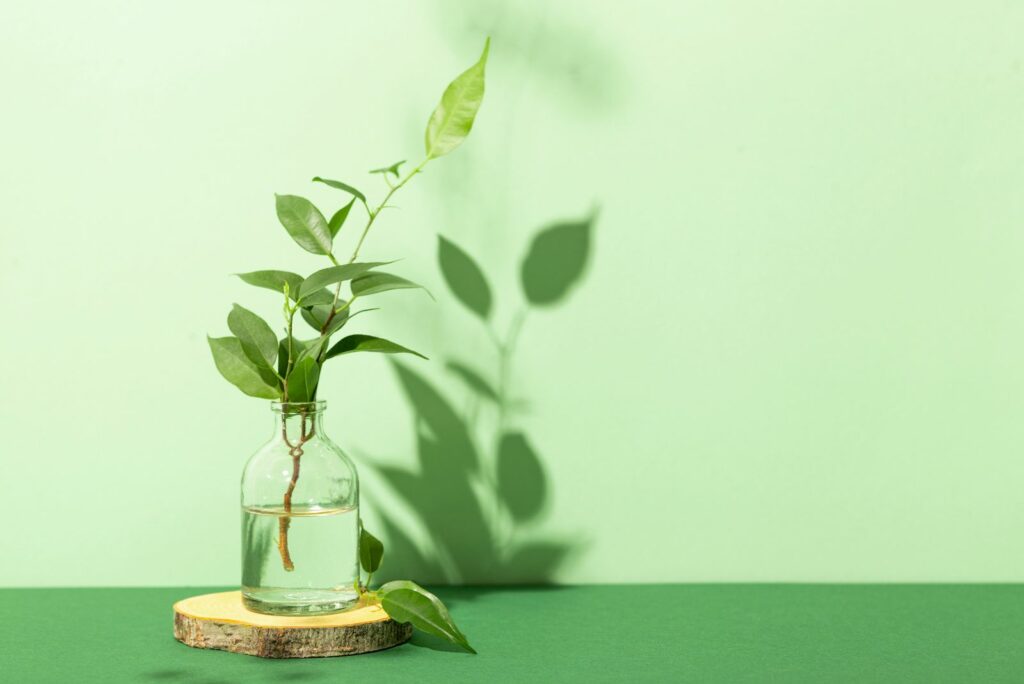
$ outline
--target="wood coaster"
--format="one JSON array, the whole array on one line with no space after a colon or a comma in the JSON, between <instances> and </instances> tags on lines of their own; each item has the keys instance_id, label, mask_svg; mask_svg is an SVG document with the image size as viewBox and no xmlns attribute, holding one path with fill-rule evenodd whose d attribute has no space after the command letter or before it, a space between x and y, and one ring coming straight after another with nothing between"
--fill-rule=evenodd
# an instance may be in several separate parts
<instances>
[{"instance_id":1,"label":"wood coaster","mask_svg":"<svg viewBox=\"0 0 1024 684\"><path fill-rule=\"evenodd\" d=\"M343 613L303 617L267 615L250 611L243 606L240 590L190 597L174 604L174 637L190 647L223 650L269 658L296 658L353 655L389 648L406 642L412 635L412 625L394 622L379 605L362 606Z\"/></svg>"}]
</instances>

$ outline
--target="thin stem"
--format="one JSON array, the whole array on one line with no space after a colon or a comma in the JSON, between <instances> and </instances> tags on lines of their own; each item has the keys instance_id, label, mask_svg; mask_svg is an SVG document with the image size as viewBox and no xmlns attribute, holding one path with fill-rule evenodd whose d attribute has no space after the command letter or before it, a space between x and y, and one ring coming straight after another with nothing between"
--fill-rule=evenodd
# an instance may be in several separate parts
<instances>
[{"instance_id":1,"label":"thin stem","mask_svg":"<svg viewBox=\"0 0 1024 684\"><path fill-rule=\"evenodd\" d=\"M368 204L369 217L366 225L359 239L351 257L349 263L355 262L358 257L359 252L366 237L375 220L392 196L408 182L413 177L420 172L429 160L429 156L417 166L403 179L389 189L384 198L376 209L370 210Z\"/></svg>"},{"instance_id":2,"label":"thin stem","mask_svg":"<svg viewBox=\"0 0 1024 684\"><path fill-rule=\"evenodd\" d=\"M497 432L495 442L495 451L497 455L506 427L510 401L509 396L509 374L512 356L525 320L526 310L521 308L513 318L504 341L501 340L493 329L488 328L491 337L497 348L499 359L498 385L497 389L498 399L498 407ZM493 472L492 478L494 493L494 523L496 528L500 525L501 517L501 508L497 490L497 473ZM497 467L497 459L493 467ZM509 528L509 535L513 531Z\"/></svg>"},{"instance_id":3,"label":"thin stem","mask_svg":"<svg viewBox=\"0 0 1024 684\"><path fill-rule=\"evenodd\" d=\"M499 430L503 431L508 407L508 376L510 368L510 358L513 352L525 320L526 310L521 308L514 316L504 341L500 340L493 330L489 330L491 336L497 347L499 356L499 367L498 388Z\"/></svg>"},{"instance_id":4,"label":"thin stem","mask_svg":"<svg viewBox=\"0 0 1024 684\"><path fill-rule=\"evenodd\" d=\"M389 190L382 201L375 209L371 209L364 199L363 203L368 213L368 219L348 263L354 263L369 231L376 219L386 206L391 197L413 177L420 172L430 159L426 158L404 178L393 186L388 180ZM328 316L321 331L326 330L336 314L334 310L337 306L343 283L339 282L336 288L332 304L332 311ZM338 265L335 257L330 253L329 257L333 264Z\"/></svg>"},{"instance_id":5,"label":"thin stem","mask_svg":"<svg viewBox=\"0 0 1024 684\"><path fill-rule=\"evenodd\" d=\"M288 313L287 324L288 358L286 367L285 378L289 376L294 365L294 361L295 357L293 351L293 326L294 316L298 306L293 307L289 307ZM287 388L287 380L285 380L285 389L284 400L288 401Z\"/></svg>"},{"instance_id":6,"label":"thin stem","mask_svg":"<svg viewBox=\"0 0 1024 684\"><path fill-rule=\"evenodd\" d=\"M300 471L300 459L304 452L302 447L314 434L313 428L307 433L307 414L302 411L301 416L300 438L298 444L292 445L287 434L287 415L282 417L282 436L289 449L293 464L291 478L283 500L284 515L279 518L279 528L278 547L284 570L289 572L294 570L294 564L290 556L288 544L288 533L291 521L290 514L292 510L292 497Z\"/></svg>"},{"instance_id":7,"label":"thin stem","mask_svg":"<svg viewBox=\"0 0 1024 684\"><path fill-rule=\"evenodd\" d=\"M526 309L520 309L517 313L512 322L507 337L506 346L510 353L515 347L526 317Z\"/></svg>"},{"instance_id":8,"label":"thin stem","mask_svg":"<svg viewBox=\"0 0 1024 684\"><path fill-rule=\"evenodd\" d=\"M299 444L292 445L287 436L287 417L283 418L282 434L293 462L292 473L283 501L284 514L279 518L279 531L278 546L284 569L289 572L295 569L288 548L288 531L290 526L291 500L300 472L300 460L303 453L302 447L312 436L312 431L306 435L306 413L303 411ZM354 263L369 231L378 216L386 206L391 197L413 177L420 172L431 158L427 157L404 178L393 186L385 176L389 190L379 205L374 210L363 200L369 217L348 264ZM300 305L291 306L286 288L285 293L285 309L287 321L288 357L286 376L289 375L294 365L293 344L292 340L294 316ZM338 303L343 283L339 282L335 291L330 311L321 330L321 337L327 330L334 317L348 308L358 297L354 296L339 308ZM339 262L331 252L325 256L335 265ZM284 401L288 400L287 381L285 380ZM318 357L318 363L323 363L324 348Z\"/></svg>"},{"instance_id":9,"label":"thin stem","mask_svg":"<svg viewBox=\"0 0 1024 684\"><path fill-rule=\"evenodd\" d=\"M285 491L285 514L278 520L278 550L281 554L281 561L287 571L296 569L288 549L288 529L292 523L292 495L299 479L300 461L302 457L302 446L312 435L312 431L306 435L306 414L302 413L302 426L298 444L292 445L288 438L288 417L285 418L281 430L286 443L289 447L289 454L292 458L292 476ZM397 183L392 185L385 175L388 187L387 194L376 209L371 209L366 200L362 201L362 206L366 207L369 217L348 263L354 263L371 228L393 195L425 167L431 158L427 158ZM292 332L298 305L292 306L285 290L285 309L288 320L288 367L284 376L290 375L295 364L295 356L292 350ZM358 298L354 296L342 305L338 306L342 283L338 283L331 306L331 310L321 329L321 337L326 333L334 317L349 307ZM326 351L322 349L316 360L323 364ZM330 253L327 256L336 267L339 261ZM285 401L288 401L288 381L285 380Z\"/></svg>"}]
</instances>

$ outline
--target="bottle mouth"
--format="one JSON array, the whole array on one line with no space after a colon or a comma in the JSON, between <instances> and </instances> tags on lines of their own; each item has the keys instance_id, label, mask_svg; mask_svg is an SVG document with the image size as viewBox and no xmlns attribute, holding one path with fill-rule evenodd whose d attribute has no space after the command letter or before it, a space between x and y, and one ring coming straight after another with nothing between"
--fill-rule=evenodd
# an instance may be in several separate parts
<instances>
[{"instance_id":1,"label":"bottle mouth","mask_svg":"<svg viewBox=\"0 0 1024 684\"><path fill-rule=\"evenodd\" d=\"M275 401L271 402L271 410L276 413L280 413L288 415L307 414L311 414L323 412L326 408L327 403L324 399L311 402L281 402Z\"/></svg>"}]
</instances>

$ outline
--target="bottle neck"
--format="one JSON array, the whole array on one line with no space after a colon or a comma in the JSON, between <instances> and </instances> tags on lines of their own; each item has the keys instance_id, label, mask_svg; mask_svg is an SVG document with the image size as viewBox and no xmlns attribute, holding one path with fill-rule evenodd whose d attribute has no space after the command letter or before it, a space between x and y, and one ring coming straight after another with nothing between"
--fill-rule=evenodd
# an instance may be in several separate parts
<instances>
[{"instance_id":1,"label":"bottle neck","mask_svg":"<svg viewBox=\"0 0 1024 684\"><path fill-rule=\"evenodd\" d=\"M304 403L286 403L274 402L271 407L275 417L275 429L274 438L286 441L289 445L294 447L315 439L324 438L322 417L326 408L326 401Z\"/></svg>"}]
</instances>

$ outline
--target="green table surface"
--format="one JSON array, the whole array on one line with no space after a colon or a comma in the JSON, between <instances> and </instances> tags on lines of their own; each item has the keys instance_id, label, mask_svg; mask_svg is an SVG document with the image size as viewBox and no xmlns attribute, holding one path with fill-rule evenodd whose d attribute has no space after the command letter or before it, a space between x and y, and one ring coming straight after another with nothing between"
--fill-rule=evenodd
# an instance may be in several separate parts
<instances>
[{"instance_id":1,"label":"green table surface","mask_svg":"<svg viewBox=\"0 0 1024 684\"><path fill-rule=\"evenodd\" d=\"M217 588L0 589L0 682L192 682L214 684L237 682L643 682L716 681L831 682L1024 682L1024 585L716 585L704 584L530 588L437 588L480 655L445 650L443 643L419 635L406 645L385 651L350 657L297 660L268 660L236 654L187 648L172 638L172 602Z\"/></svg>"}]
</instances>

